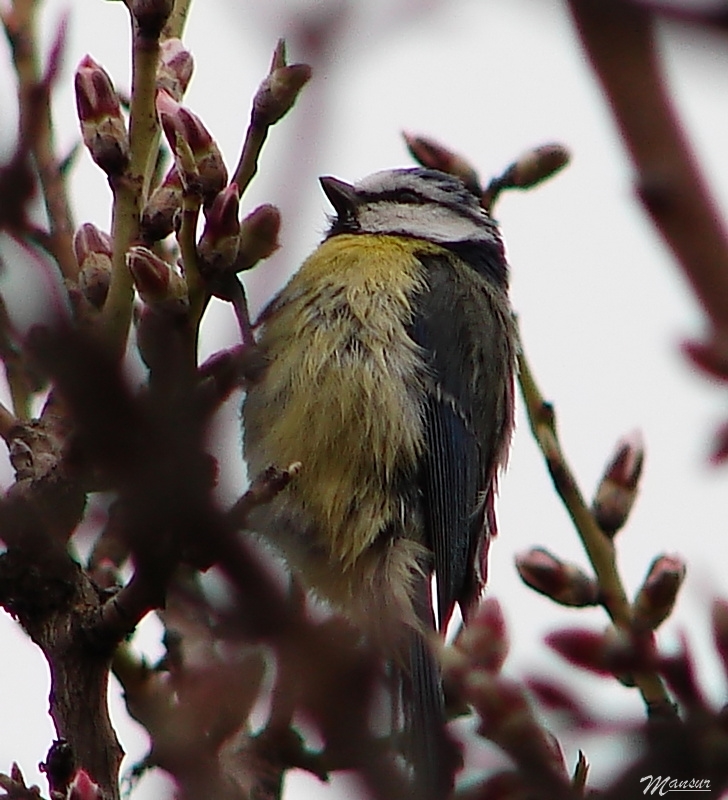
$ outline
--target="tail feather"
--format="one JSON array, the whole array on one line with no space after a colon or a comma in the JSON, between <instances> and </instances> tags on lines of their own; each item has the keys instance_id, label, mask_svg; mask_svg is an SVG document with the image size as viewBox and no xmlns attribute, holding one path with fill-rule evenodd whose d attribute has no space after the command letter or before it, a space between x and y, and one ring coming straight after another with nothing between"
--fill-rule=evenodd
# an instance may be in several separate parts
<instances>
[{"instance_id":1,"label":"tail feather","mask_svg":"<svg viewBox=\"0 0 728 800\"><path fill-rule=\"evenodd\" d=\"M404 720L405 757L412 766L416 795L424 800L443 800L449 796L453 788L455 771L459 767L461 759L458 747L448 734L444 709L444 699L438 666L425 639L419 634L413 634L409 655L409 670L402 675L402 701Z\"/></svg>"}]
</instances>

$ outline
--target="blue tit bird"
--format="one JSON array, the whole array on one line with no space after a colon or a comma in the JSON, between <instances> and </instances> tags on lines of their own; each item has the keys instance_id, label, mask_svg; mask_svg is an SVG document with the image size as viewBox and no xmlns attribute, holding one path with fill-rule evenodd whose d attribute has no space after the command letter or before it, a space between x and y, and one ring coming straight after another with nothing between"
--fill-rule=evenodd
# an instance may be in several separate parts
<instances>
[{"instance_id":1,"label":"blue tit bird","mask_svg":"<svg viewBox=\"0 0 728 800\"><path fill-rule=\"evenodd\" d=\"M243 407L244 453L251 475L271 466L302 462L300 473L270 504L253 512L252 527L274 543L306 586L345 615L384 653L398 674L408 759L421 797L444 798L452 786L454 766L445 731L441 680L427 641L435 630L443 633L457 603L466 619L485 586L488 545L495 532L494 500L499 471L506 461L513 423L516 335L508 294L508 267L498 226L459 179L439 171L415 168L382 171L352 185L330 176L319 179L335 212L324 240L260 316L257 342L265 364L261 379L249 388Z\"/></svg>"}]
</instances>

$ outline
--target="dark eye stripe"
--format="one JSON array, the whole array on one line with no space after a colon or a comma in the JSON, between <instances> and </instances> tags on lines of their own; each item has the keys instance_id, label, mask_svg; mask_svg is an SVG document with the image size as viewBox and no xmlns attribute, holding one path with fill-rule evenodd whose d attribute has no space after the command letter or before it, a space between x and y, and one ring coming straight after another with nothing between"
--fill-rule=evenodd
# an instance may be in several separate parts
<instances>
[{"instance_id":1,"label":"dark eye stripe","mask_svg":"<svg viewBox=\"0 0 728 800\"><path fill-rule=\"evenodd\" d=\"M396 189L392 190L379 192L357 192L362 204L372 203L387 202L409 204L424 204L435 201L422 195L415 191L410 189Z\"/></svg>"}]
</instances>

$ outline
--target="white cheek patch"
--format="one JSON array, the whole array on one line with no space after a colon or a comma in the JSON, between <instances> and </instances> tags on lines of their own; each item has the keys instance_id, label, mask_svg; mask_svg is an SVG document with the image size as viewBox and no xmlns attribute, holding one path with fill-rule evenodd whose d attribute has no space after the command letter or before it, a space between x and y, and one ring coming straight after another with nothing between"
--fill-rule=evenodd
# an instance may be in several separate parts
<instances>
[{"instance_id":1,"label":"white cheek patch","mask_svg":"<svg viewBox=\"0 0 728 800\"><path fill-rule=\"evenodd\" d=\"M430 203L422 204L413 204L390 202L379 202L359 207L358 218L362 232L400 234L445 243L472 240L481 240L494 241L496 237L484 219L482 224L471 218L463 216L444 206Z\"/></svg>"}]
</instances>

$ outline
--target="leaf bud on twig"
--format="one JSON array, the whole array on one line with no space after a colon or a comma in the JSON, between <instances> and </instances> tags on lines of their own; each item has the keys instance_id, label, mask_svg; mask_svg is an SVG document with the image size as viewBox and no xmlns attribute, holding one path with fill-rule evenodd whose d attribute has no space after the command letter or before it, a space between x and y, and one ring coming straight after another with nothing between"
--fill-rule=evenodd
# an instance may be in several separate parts
<instances>
[{"instance_id":1,"label":"leaf bud on twig","mask_svg":"<svg viewBox=\"0 0 728 800\"><path fill-rule=\"evenodd\" d=\"M241 225L238 217L239 205L238 186L233 182L216 196L207 214L204 231L198 245L198 253L200 260L200 271L205 276L226 271L232 266L238 254Z\"/></svg>"},{"instance_id":2,"label":"leaf bud on twig","mask_svg":"<svg viewBox=\"0 0 728 800\"><path fill-rule=\"evenodd\" d=\"M641 432L636 430L619 440L614 456L608 465L598 486L592 505L592 511L599 526L611 538L626 522L637 495L637 489L643 466L645 450Z\"/></svg>"},{"instance_id":3,"label":"leaf bud on twig","mask_svg":"<svg viewBox=\"0 0 728 800\"><path fill-rule=\"evenodd\" d=\"M266 128L278 122L293 106L303 86L307 83L311 76L311 67L305 64L296 64L288 65L286 61L285 44L283 40L279 40L275 50L269 72L259 87L254 97L251 115L251 125L260 128Z\"/></svg>"},{"instance_id":4,"label":"leaf bud on twig","mask_svg":"<svg viewBox=\"0 0 728 800\"><path fill-rule=\"evenodd\" d=\"M153 191L142 212L140 223L140 235L144 242L152 243L162 240L174 231L177 218L182 208L183 196L182 182L176 165L172 165L161 184Z\"/></svg>"},{"instance_id":5,"label":"leaf bud on twig","mask_svg":"<svg viewBox=\"0 0 728 800\"><path fill-rule=\"evenodd\" d=\"M533 589L562 605L576 607L594 606L599 603L599 587L597 581L575 565L563 561L544 548L537 547L530 550L516 557L516 568L522 580Z\"/></svg>"},{"instance_id":6,"label":"leaf bud on twig","mask_svg":"<svg viewBox=\"0 0 728 800\"><path fill-rule=\"evenodd\" d=\"M494 673L498 673L508 654L509 644L505 622L500 604L493 598L486 598L479 606L466 626L461 630L453 643L455 649L466 656L469 667L481 669Z\"/></svg>"},{"instance_id":7,"label":"leaf bud on twig","mask_svg":"<svg viewBox=\"0 0 728 800\"><path fill-rule=\"evenodd\" d=\"M654 669L656 662L653 636L631 637L611 627L604 635L583 629L568 629L555 631L547 635L545 639L546 644L571 663L581 668L603 675L620 675Z\"/></svg>"},{"instance_id":8,"label":"leaf bud on twig","mask_svg":"<svg viewBox=\"0 0 728 800\"><path fill-rule=\"evenodd\" d=\"M483 191L478 173L470 163L465 158L430 138L402 133L403 137L410 153L416 161L426 168L438 170L458 177L473 194L480 197Z\"/></svg>"},{"instance_id":9,"label":"leaf bud on twig","mask_svg":"<svg viewBox=\"0 0 728 800\"><path fill-rule=\"evenodd\" d=\"M228 177L221 153L216 143L198 116L180 104L167 91L158 91L156 104L164 133L175 156L176 164L186 191L200 193L206 204L211 203L216 195L226 187Z\"/></svg>"},{"instance_id":10,"label":"leaf bud on twig","mask_svg":"<svg viewBox=\"0 0 728 800\"><path fill-rule=\"evenodd\" d=\"M512 189L529 189L550 178L568 164L570 159L570 154L566 147L557 143L538 146L526 151L499 176L491 180L482 195L481 205L489 211L503 190Z\"/></svg>"},{"instance_id":11,"label":"leaf bud on twig","mask_svg":"<svg viewBox=\"0 0 728 800\"><path fill-rule=\"evenodd\" d=\"M85 298L97 309L102 309L107 295L112 273L112 244L110 236L91 223L84 223L76 232L73 243L74 250L79 267L78 285Z\"/></svg>"},{"instance_id":12,"label":"leaf bud on twig","mask_svg":"<svg viewBox=\"0 0 728 800\"><path fill-rule=\"evenodd\" d=\"M685 578L686 568L684 561L677 555L661 555L654 559L643 583L636 596L633 606L633 625L637 631L655 630L670 614L674 606L678 592Z\"/></svg>"},{"instance_id":13,"label":"leaf bud on twig","mask_svg":"<svg viewBox=\"0 0 728 800\"><path fill-rule=\"evenodd\" d=\"M175 313L182 313L186 312L188 305L187 287L185 279L167 262L145 247L141 246L132 246L127 253L127 265L133 277L136 288L141 298L147 305L160 310Z\"/></svg>"},{"instance_id":14,"label":"leaf bud on twig","mask_svg":"<svg viewBox=\"0 0 728 800\"><path fill-rule=\"evenodd\" d=\"M177 38L171 38L163 41L160 46L160 59L157 69L157 89L166 91L175 101L180 102L185 93L191 79L194 67L194 60L192 54L184 46L181 40Z\"/></svg>"},{"instance_id":15,"label":"leaf bud on twig","mask_svg":"<svg viewBox=\"0 0 728 800\"><path fill-rule=\"evenodd\" d=\"M536 147L523 153L503 174L500 179L502 188L511 188L528 189L549 178L566 166L570 159L569 151L562 144L552 143Z\"/></svg>"},{"instance_id":16,"label":"leaf bud on twig","mask_svg":"<svg viewBox=\"0 0 728 800\"><path fill-rule=\"evenodd\" d=\"M531 764L539 763L548 770L566 776L565 767L560 749L554 739L538 723L522 686L514 681L482 671L474 671L467 677L464 687L465 697L471 704L480 718L478 733L496 743L516 760L525 759Z\"/></svg>"},{"instance_id":17,"label":"leaf bud on twig","mask_svg":"<svg viewBox=\"0 0 728 800\"><path fill-rule=\"evenodd\" d=\"M77 110L81 126L83 140L95 163L109 176L118 175L127 167L129 160L129 142L124 119L122 114L118 95L107 72L87 54L80 62L75 74L75 90Z\"/></svg>"},{"instance_id":18,"label":"leaf bud on twig","mask_svg":"<svg viewBox=\"0 0 728 800\"><path fill-rule=\"evenodd\" d=\"M268 204L262 204L242 220L240 232L239 251L234 266L235 272L245 271L254 267L258 262L271 256L280 246L278 237L280 232L281 220L280 213L275 206Z\"/></svg>"}]
</instances>

